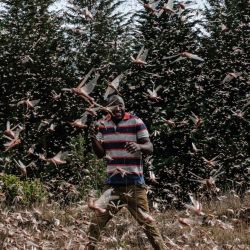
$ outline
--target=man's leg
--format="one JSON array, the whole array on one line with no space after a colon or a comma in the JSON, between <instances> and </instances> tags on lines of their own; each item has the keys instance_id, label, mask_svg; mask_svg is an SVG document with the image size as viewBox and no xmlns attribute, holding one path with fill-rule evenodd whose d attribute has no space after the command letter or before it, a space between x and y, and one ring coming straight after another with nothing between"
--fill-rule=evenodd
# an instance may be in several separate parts
<instances>
[{"instance_id":1,"label":"man's leg","mask_svg":"<svg viewBox=\"0 0 250 250\"><path fill-rule=\"evenodd\" d=\"M132 197L126 198L127 200L128 208L130 212L140 225L142 225L147 236L154 249L159 250L167 249L166 248L164 242L155 222L149 217L148 216L149 210L147 196L147 191L144 187L138 186L134 186L132 191L131 192L133 193Z\"/></svg>"},{"instance_id":2,"label":"man's leg","mask_svg":"<svg viewBox=\"0 0 250 250\"><path fill-rule=\"evenodd\" d=\"M102 231L108 222L120 209L119 207L113 206L111 205L113 204L109 204L104 213L100 213L99 211L95 211L94 215L92 216L91 223L88 234L89 240L89 244L87 247L88 250L92 250L96 249L96 245L100 238L101 231ZM119 201L119 199L117 199L112 202L114 205L118 203ZM115 191L113 194L113 195L117 195Z\"/></svg>"},{"instance_id":3,"label":"man's leg","mask_svg":"<svg viewBox=\"0 0 250 250\"><path fill-rule=\"evenodd\" d=\"M91 225L90 225L88 234L89 240L89 244L87 248L89 250L93 250L97 248L95 246L98 241L100 237L100 234L103 229L108 222L112 217L108 210L107 209L105 213L95 212L91 220Z\"/></svg>"}]
</instances>

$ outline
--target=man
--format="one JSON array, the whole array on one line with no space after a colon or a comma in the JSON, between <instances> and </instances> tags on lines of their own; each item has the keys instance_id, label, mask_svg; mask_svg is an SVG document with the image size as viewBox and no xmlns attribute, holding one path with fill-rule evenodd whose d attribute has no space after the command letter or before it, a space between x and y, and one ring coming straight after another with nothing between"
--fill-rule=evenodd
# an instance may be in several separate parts
<instances>
[{"instance_id":1,"label":"man","mask_svg":"<svg viewBox=\"0 0 250 250\"><path fill-rule=\"evenodd\" d=\"M112 110L112 115L108 115L104 120L100 121L99 127L91 126L90 131L93 149L97 157L101 158L105 157L107 161L107 182L108 188L113 187L112 196L119 197L116 201L117 206L108 206L103 212L97 211L94 216L89 231L89 235L90 243L87 249L96 249L95 244L99 239L101 231L112 217L113 214L117 213L122 206L120 204L125 204L130 212L143 228L154 249L166 249L160 233L152 217L148 214L149 210L147 196L147 190L145 183L143 172L142 158L142 154L149 154L153 152L153 146L149 138L149 134L145 125L139 118L129 113L125 112L125 105L123 99L117 95L110 96L109 102L115 107Z\"/></svg>"}]
</instances>

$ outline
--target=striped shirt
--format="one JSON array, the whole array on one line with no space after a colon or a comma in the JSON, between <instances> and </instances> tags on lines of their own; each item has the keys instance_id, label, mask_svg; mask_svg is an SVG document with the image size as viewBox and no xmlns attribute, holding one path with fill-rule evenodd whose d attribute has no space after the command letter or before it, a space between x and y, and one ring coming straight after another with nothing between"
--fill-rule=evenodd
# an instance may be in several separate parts
<instances>
[{"instance_id":1,"label":"striped shirt","mask_svg":"<svg viewBox=\"0 0 250 250\"><path fill-rule=\"evenodd\" d=\"M97 135L97 139L101 140L106 153L107 169L108 178L107 180L107 184L117 184L121 185L132 184L144 184L145 182L143 172L142 156L141 152L137 152L132 154L125 150L125 144L128 142L138 142L138 140L149 136L148 130L145 125L141 119L129 113L125 113L123 119L116 125L112 120L110 116L108 116L103 120L100 121L99 132Z\"/></svg>"}]
</instances>

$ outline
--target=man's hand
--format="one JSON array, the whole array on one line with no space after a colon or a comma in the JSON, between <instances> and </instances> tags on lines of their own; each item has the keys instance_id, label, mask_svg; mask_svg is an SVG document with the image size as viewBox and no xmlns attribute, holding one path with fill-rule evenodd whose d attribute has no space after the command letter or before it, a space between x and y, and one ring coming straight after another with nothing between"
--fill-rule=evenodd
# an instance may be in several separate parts
<instances>
[{"instance_id":1,"label":"man's hand","mask_svg":"<svg viewBox=\"0 0 250 250\"><path fill-rule=\"evenodd\" d=\"M141 152L143 154L152 154L153 150L153 146L148 137L144 137L146 138L139 139L138 142L139 143L133 142L127 142L125 146L125 148L128 152L132 154L137 152Z\"/></svg>"},{"instance_id":2,"label":"man's hand","mask_svg":"<svg viewBox=\"0 0 250 250\"><path fill-rule=\"evenodd\" d=\"M96 138L96 136L99 130L99 127L97 123L92 123L89 127L89 134L91 138Z\"/></svg>"},{"instance_id":3,"label":"man's hand","mask_svg":"<svg viewBox=\"0 0 250 250\"><path fill-rule=\"evenodd\" d=\"M125 144L125 148L129 153L133 154L139 151L141 151L141 147L140 144L138 144L134 142L128 142Z\"/></svg>"},{"instance_id":4,"label":"man's hand","mask_svg":"<svg viewBox=\"0 0 250 250\"><path fill-rule=\"evenodd\" d=\"M94 151L98 158L102 158L104 157L106 153L103 147L102 142L102 141L97 139L96 136L99 130L99 126L100 126L98 122L93 122L89 127L89 135L91 138L92 146Z\"/></svg>"}]
</instances>

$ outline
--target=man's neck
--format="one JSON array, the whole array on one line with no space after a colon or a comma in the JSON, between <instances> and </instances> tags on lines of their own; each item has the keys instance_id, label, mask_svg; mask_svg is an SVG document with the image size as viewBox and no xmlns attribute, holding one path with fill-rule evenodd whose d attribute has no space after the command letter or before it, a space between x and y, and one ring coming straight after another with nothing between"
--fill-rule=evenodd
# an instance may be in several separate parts
<instances>
[{"instance_id":1,"label":"man's neck","mask_svg":"<svg viewBox=\"0 0 250 250\"><path fill-rule=\"evenodd\" d=\"M123 117L122 119L117 119L114 117L111 118L113 122L117 125L121 120L122 122Z\"/></svg>"}]
</instances>

